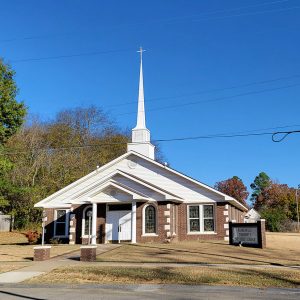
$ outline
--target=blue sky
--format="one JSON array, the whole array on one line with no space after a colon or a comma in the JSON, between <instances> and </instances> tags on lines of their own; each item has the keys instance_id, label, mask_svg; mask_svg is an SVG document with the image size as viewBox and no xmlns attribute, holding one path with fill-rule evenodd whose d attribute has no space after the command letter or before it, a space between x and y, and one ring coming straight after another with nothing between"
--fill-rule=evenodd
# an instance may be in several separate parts
<instances>
[{"instance_id":1,"label":"blue sky","mask_svg":"<svg viewBox=\"0 0 300 300\"><path fill-rule=\"evenodd\" d=\"M144 73L147 126L151 131L153 139L163 139L249 131L263 129L255 132L276 131L267 128L290 126L287 130L300 129L300 68L299 53L300 3L296 0L201 1L197 0L183 1L174 0L154 1L85 1L67 0L53 1L14 0L1 2L0 21L0 54L17 72L16 80L20 90L18 100L24 100L31 114L38 114L44 119L52 118L60 109L82 106L98 105L110 114L121 128L131 128L135 125L138 88L139 56L136 52L141 44L147 51L144 55ZM270 136L209 139L161 143L162 149L171 167L210 185L237 174L248 186L259 172L264 171L273 179L294 186L300 183L300 134L293 134L280 143L273 143Z\"/></svg>"}]
</instances>

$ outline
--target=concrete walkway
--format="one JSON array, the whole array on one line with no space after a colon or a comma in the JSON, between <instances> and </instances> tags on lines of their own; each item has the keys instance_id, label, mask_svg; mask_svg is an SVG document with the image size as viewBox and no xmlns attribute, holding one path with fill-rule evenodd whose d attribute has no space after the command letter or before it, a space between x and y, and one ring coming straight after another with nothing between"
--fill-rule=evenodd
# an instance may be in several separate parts
<instances>
[{"instance_id":1,"label":"concrete walkway","mask_svg":"<svg viewBox=\"0 0 300 300\"><path fill-rule=\"evenodd\" d=\"M227 269L238 268L268 269L276 268L285 269L293 269L300 270L300 266L263 265L263 264L258 265L236 264L228 264L184 263L152 263L150 262L146 263L136 262L138 263L130 262L80 262L80 251L76 250L74 252L55 257L49 260L40 262L34 262L30 263L30 266L24 267L16 271L12 271L0 274L0 283L19 283L34 277L50 272L54 269L61 267L76 266L76 265L85 266L89 266L110 267L108 266L117 267L138 267L142 268L161 267L191 267L198 268L202 267L221 268ZM122 246L119 244L102 244L97 246L97 255L110 251Z\"/></svg>"},{"instance_id":2,"label":"concrete walkway","mask_svg":"<svg viewBox=\"0 0 300 300\"><path fill-rule=\"evenodd\" d=\"M16 271L5 272L0 274L0 283L19 283L29 279L33 277L41 275L49 272L57 268L64 266L68 266L81 264L87 264L80 261L80 251L76 250L76 251L62 255L54 257L49 260L43 261L36 261L31 263L30 266L24 267ZM97 255L110 251L121 246L122 245L116 244L102 244L97 246Z\"/></svg>"}]
</instances>

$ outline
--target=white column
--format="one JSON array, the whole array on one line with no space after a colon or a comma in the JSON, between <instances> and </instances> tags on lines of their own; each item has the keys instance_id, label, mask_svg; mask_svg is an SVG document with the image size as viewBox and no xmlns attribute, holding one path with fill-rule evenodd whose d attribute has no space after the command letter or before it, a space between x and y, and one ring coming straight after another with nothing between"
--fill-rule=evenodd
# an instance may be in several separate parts
<instances>
[{"instance_id":1,"label":"white column","mask_svg":"<svg viewBox=\"0 0 300 300\"><path fill-rule=\"evenodd\" d=\"M96 227L97 221L97 203L93 203L92 206L92 236L91 243L92 245L96 245L96 229L97 225Z\"/></svg>"},{"instance_id":2,"label":"white column","mask_svg":"<svg viewBox=\"0 0 300 300\"><path fill-rule=\"evenodd\" d=\"M136 201L133 201L132 204L131 222L131 241L134 245L136 242Z\"/></svg>"}]
</instances>

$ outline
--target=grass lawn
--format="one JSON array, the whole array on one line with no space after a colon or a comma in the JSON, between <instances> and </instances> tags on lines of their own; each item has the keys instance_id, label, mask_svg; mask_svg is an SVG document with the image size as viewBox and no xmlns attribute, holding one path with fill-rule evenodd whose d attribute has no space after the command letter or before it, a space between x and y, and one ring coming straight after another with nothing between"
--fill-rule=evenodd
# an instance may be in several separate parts
<instances>
[{"instance_id":1,"label":"grass lawn","mask_svg":"<svg viewBox=\"0 0 300 300\"><path fill-rule=\"evenodd\" d=\"M264 264L287 265L300 265L300 234L273 234L267 234L267 248L263 249L242 247L230 246L226 241L205 241L185 242L166 244L138 244L136 245L128 244L98 256L97 261L122 262L144 262L185 263L196 263L203 264L207 263L218 264Z\"/></svg>"},{"instance_id":2,"label":"grass lawn","mask_svg":"<svg viewBox=\"0 0 300 300\"><path fill-rule=\"evenodd\" d=\"M47 274L30 279L27 283L43 283L47 284L56 283L84 284L91 283L97 283L101 284L106 283L133 284L184 284L195 285L199 284L218 285L243 286L254 287L280 287L293 288L300 286L300 271L289 269L290 270L274 269L263 269L239 268L230 270L223 268L219 268L200 266L202 267L148 267L144 268L130 267L77 267L59 268Z\"/></svg>"},{"instance_id":3,"label":"grass lawn","mask_svg":"<svg viewBox=\"0 0 300 300\"><path fill-rule=\"evenodd\" d=\"M20 262L18 261L24 262L33 260L33 249L34 245L28 245L27 239L22 233L18 232L0 232L0 262ZM79 249L80 245L53 245L51 251L51 257L57 256L63 254Z\"/></svg>"},{"instance_id":4,"label":"grass lawn","mask_svg":"<svg viewBox=\"0 0 300 300\"><path fill-rule=\"evenodd\" d=\"M13 263L5 264L7 263L3 264L3 262L0 266L0 273L8 272L11 271L22 268L23 267L27 266L27 264L18 263L12 264Z\"/></svg>"}]
</instances>

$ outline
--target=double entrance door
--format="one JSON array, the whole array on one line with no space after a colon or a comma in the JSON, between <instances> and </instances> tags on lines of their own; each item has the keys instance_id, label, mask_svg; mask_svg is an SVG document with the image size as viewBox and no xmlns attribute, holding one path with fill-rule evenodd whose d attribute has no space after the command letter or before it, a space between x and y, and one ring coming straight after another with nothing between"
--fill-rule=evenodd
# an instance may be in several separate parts
<instances>
[{"instance_id":1,"label":"double entrance door","mask_svg":"<svg viewBox=\"0 0 300 300\"><path fill-rule=\"evenodd\" d=\"M130 241L131 239L131 209L130 211L126 210L116 210L112 211L107 211L106 226L106 235L107 241L115 241L113 242Z\"/></svg>"}]
</instances>

